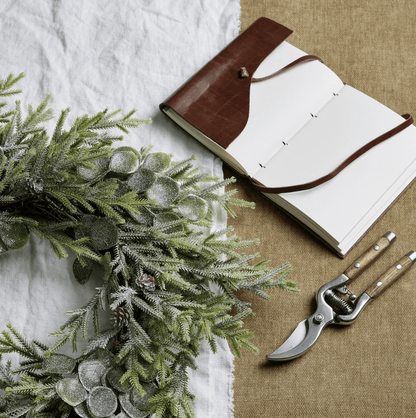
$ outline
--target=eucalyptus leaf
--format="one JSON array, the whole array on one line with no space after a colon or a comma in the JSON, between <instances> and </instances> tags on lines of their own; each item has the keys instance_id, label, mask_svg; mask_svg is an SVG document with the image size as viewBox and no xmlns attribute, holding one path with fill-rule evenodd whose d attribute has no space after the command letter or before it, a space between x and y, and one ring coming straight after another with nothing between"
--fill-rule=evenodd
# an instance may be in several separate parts
<instances>
[{"instance_id":1,"label":"eucalyptus leaf","mask_svg":"<svg viewBox=\"0 0 416 418\"><path fill-rule=\"evenodd\" d=\"M168 223L180 220L180 216L175 213L170 212L166 212L166 213L163 212L158 214L154 217L154 226L161 229L165 226L163 225ZM167 233L179 232L183 231L183 225L179 224L179 225L170 226L169 228L164 229Z\"/></svg>"},{"instance_id":2,"label":"eucalyptus leaf","mask_svg":"<svg viewBox=\"0 0 416 418\"><path fill-rule=\"evenodd\" d=\"M85 265L82 265L79 259L77 257L74 261L73 266L73 272L75 277L79 283L83 285L87 283L93 271L94 262L90 259L86 258L84 258Z\"/></svg>"},{"instance_id":3,"label":"eucalyptus leaf","mask_svg":"<svg viewBox=\"0 0 416 418\"><path fill-rule=\"evenodd\" d=\"M114 197L120 197L131 191L129 187L126 182L119 179L116 179L118 187L115 191L114 193ZM113 180L114 182L114 179L110 179Z\"/></svg>"},{"instance_id":4,"label":"eucalyptus leaf","mask_svg":"<svg viewBox=\"0 0 416 418\"><path fill-rule=\"evenodd\" d=\"M156 152L158 153L150 153L146 158L141 168L145 168L150 170L154 172L161 172L169 168L171 161L171 156L165 153L161 152Z\"/></svg>"},{"instance_id":5,"label":"eucalyptus leaf","mask_svg":"<svg viewBox=\"0 0 416 418\"><path fill-rule=\"evenodd\" d=\"M113 247L117 244L118 240L118 228L110 219L106 218L100 218L93 223L91 227L90 234L91 243L96 250L104 250L109 249Z\"/></svg>"},{"instance_id":6,"label":"eucalyptus leaf","mask_svg":"<svg viewBox=\"0 0 416 418\"><path fill-rule=\"evenodd\" d=\"M149 210L146 207L142 206L144 207L140 207L140 215L136 215L135 213L129 211L129 215L137 222L143 224L150 225L154 222L153 221L155 215Z\"/></svg>"},{"instance_id":7,"label":"eucalyptus leaf","mask_svg":"<svg viewBox=\"0 0 416 418\"><path fill-rule=\"evenodd\" d=\"M92 352L88 355L88 360L100 360L103 365L108 369L113 366L113 364L115 360L115 355L111 352L108 350L102 348L98 348Z\"/></svg>"},{"instance_id":8,"label":"eucalyptus leaf","mask_svg":"<svg viewBox=\"0 0 416 418\"><path fill-rule=\"evenodd\" d=\"M92 161L92 163L96 168L97 169L92 169L81 166L77 166L77 172L78 176L87 181L91 181L102 175L108 171L108 168L110 159L108 157L104 157L96 160Z\"/></svg>"},{"instance_id":9,"label":"eucalyptus leaf","mask_svg":"<svg viewBox=\"0 0 416 418\"><path fill-rule=\"evenodd\" d=\"M155 381L155 380L157 376L157 372L153 369L153 373L151 375L152 365L150 364L145 364L143 365L146 370L147 374L147 378L140 377L140 379L141 381L149 383Z\"/></svg>"},{"instance_id":10,"label":"eucalyptus leaf","mask_svg":"<svg viewBox=\"0 0 416 418\"><path fill-rule=\"evenodd\" d=\"M90 413L95 417L101 418L109 416L116 412L118 404L117 396L112 389L105 387L99 386L92 389L88 396L87 401L87 406Z\"/></svg>"},{"instance_id":11,"label":"eucalyptus leaf","mask_svg":"<svg viewBox=\"0 0 416 418\"><path fill-rule=\"evenodd\" d=\"M102 361L97 359L98 360L85 360L81 362L78 368L78 372L80 381L86 390L91 391L93 388L97 386L101 386L101 380L107 369L106 365Z\"/></svg>"},{"instance_id":12,"label":"eucalyptus leaf","mask_svg":"<svg viewBox=\"0 0 416 418\"><path fill-rule=\"evenodd\" d=\"M208 211L208 203L203 199L195 195L190 194L180 201L177 206L179 211L181 215L192 221L196 221L201 219L205 217Z\"/></svg>"},{"instance_id":13,"label":"eucalyptus leaf","mask_svg":"<svg viewBox=\"0 0 416 418\"><path fill-rule=\"evenodd\" d=\"M95 418L88 412L86 401L85 401L74 407L74 411L78 414L79 417L84 418Z\"/></svg>"},{"instance_id":14,"label":"eucalyptus leaf","mask_svg":"<svg viewBox=\"0 0 416 418\"><path fill-rule=\"evenodd\" d=\"M80 382L78 378L64 378L56 383L55 388L58 395L68 404L72 406L75 406L81 403L87 399L88 394L87 392Z\"/></svg>"},{"instance_id":15,"label":"eucalyptus leaf","mask_svg":"<svg viewBox=\"0 0 416 418\"><path fill-rule=\"evenodd\" d=\"M143 411L135 407L132 403L130 399L130 394L128 393L124 393L119 395L119 401L123 411L131 418L145 418L150 414L146 411Z\"/></svg>"},{"instance_id":16,"label":"eucalyptus leaf","mask_svg":"<svg viewBox=\"0 0 416 418\"><path fill-rule=\"evenodd\" d=\"M109 167L109 171L119 174L130 174L134 172L138 169L140 160L140 155L134 148L128 147L120 147L115 150L110 160Z\"/></svg>"},{"instance_id":17,"label":"eucalyptus leaf","mask_svg":"<svg viewBox=\"0 0 416 418\"><path fill-rule=\"evenodd\" d=\"M45 370L50 373L62 374L66 374L71 373L74 369L76 365L75 359L63 354L53 354L44 360L43 365Z\"/></svg>"},{"instance_id":18,"label":"eucalyptus leaf","mask_svg":"<svg viewBox=\"0 0 416 418\"><path fill-rule=\"evenodd\" d=\"M28 242L29 238L29 232L26 226L20 223L2 223L0 226L0 237L5 246L9 250L17 250L22 248Z\"/></svg>"},{"instance_id":19,"label":"eucalyptus leaf","mask_svg":"<svg viewBox=\"0 0 416 418\"><path fill-rule=\"evenodd\" d=\"M86 214L88 215L83 215L80 221L81 225L77 226L75 229L75 239L79 239L90 236L91 227L94 222L99 219L97 216Z\"/></svg>"},{"instance_id":20,"label":"eucalyptus leaf","mask_svg":"<svg viewBox=\"0 0 416 418\"><path fill-rule=\"evenodd\" d=\"M146 394L143 398L137 391L133 390L132 390L130 394L130 401L133 406L138 409L144 411L150 410L151 406L149 402L149 400L154 394L156 390L156 386L153 384L149 383L145 383L141 385L146 392Z\"/></svg>"},{"instance_id":21,"label":"eucalyptus leaf","mask_svg":"<svg viewBox=\"0 0 416 418\"><path fill-rule=\"evenodd\" d=\"M161 206L166 207L172 204L179 195L180 188L177 182L171 178L166 176L159 176L150 188L146 192L147 198L152 200L156 200L158 205Z\"/></svg>"},{"instance_id":22,"label":"eucalyptus leaf","mask_svg":"<svg viewBox=\"0 0 416 418\"><path fill-rule=\"evenodd\" d=\"M154 172L149 169L144 168L140 168L130 176L127 180L127 184L131 189L136 191L140 193L144 192L150 188L156 180L158 176Z\"/></svg>"},{"instance_id":23,"label":"eucalyptus leaf","mask_svg":"<svg viewBox=\"0 0 416 418\"><path fill-rule=\"evenodd\" d=\"M128 415L123 411L121 411L121 412L117 414L114 418L130 418L129 415Z\"/></svg>"},{"instance_id":24,"label":"eucalyptus leaf","mask_svg":"<svg viewBox=\"0 0 416 418\"><path fill-rule=\"evenodd\" d=\"M113 368L107 372L106 378L108 382L111 386L113 388L120 392L128 392L129 390L129 385L122 385L120 381L120 380L123 375L125 371L120 367L115 367Z\"/></svg>"}]
</instances>

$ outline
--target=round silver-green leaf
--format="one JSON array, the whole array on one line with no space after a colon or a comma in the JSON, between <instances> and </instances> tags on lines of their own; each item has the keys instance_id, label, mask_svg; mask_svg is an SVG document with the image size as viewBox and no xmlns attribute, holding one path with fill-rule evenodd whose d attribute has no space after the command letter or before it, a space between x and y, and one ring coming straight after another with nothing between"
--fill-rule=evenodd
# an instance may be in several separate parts
<instances>
[{"instance_id":1,"label":"round silver-green leaf","mask_svg":"<svg viewBox=\"0 0 416 418\"><path fill-rule=\"evenodd\" d=\"M104 250L109 249L113 247L117 244L118 240L118 228L110 219L106 218L100 218L93 223L91 227L90 234L91 243L96 250Z\"/></svg>"},{"instance_id":2,"label":"round silver-green leaf","mask_svg":"<svg viewBox=\"0 0 416 418\"><path fill-rule=\"evenodd\" d=\"M108 382L111 386L113 388L120 392L128 392L129 390L129 385L127 384L123 385L120 381L122 376L124 375L124 370L119 367L115 367L108 371L106 377Z\"/></svg>"},{"instance_id":3,"label":"round silver-green leaf","mask_svg":"<svg viewBox=\"0 0 416 418\"><path fill-rule=\"evenodd\" d=\"M101 378L105 373L107 369L105 365L102 361L98 360L85 360L79 365L78 370L79 377L80 381L86 390L90 391L97 386L101 386Z\"/></svg>"},{"instance_id":4,"label":"round silver-green leaf","mask_svg":"<svg viewBox=\"0 0 416 418\"><path fill-rule=\"evenodd\" d=\"M73 272L75 277L79 283L83 285L87 283L93 271L93 267L94 263L91 259L84 258L83 262L84 260L85 265L82 265L79 259L78 258L74 260L73 267Z\"/></svg>"},{"instance_id":5,"label":"round silver-green leaf","mask_svg":"<svg viewBox=\"0 0 416 418\"><path fill-rule=\"evenodd\" d=\"M127 179L127 183L130 188L140 193L144 192L150 188L156 180L157 176L154 172L148 169L144 168L140 168L135 172Z\"/></svg>"},{"instance_id":6,"label":"round silver-green leaf","mask_svg":"<svg viewBox=\"0 0 416 418\"><path fill-rule=\"evenodd\" d=\"M173 203L179 194L180 189L178 183L170 177L163 176L159 176L153 184L147 191L146 194L148 199L155 200L159 206L167 207Z\"/></svg>"},{"instance_id":7,"label":"round silver-green leaf","mask_svg":"<svg viewBox=\"0 0 416 418\"><path fill-rule=\"evenodd\" d=\"M157 371L153 369L151 364L145 364L143 365L146 370L147 374L147 378L140 377L140 379L141 381L149 383L154 381L156 379L157 375ZM152 369L154 371L151 373Z\"/></svg>"},{"instance_id":8,"label":"round silver-green leaf","mask_svg":"<svg viewBox=\"0 0 416 418\"><path fill-rule=\"evenodd\" d=\"M90 181L95 179L101 175L103 175L108 169L109 161L110 161L108 157L104 157L96 160L92 161L92 163L96 168L97 169L92 169L80 166L77 166L77 174L83 179L87 181Z\"/></svg>"},{"instance_id":9,"label":"round silver-green leaf","mask_svg":"<svg viewBox=\"0 0 416 418\"><path fill-rule=\"evenodd\" d=\"M123 411L131 418L145 418L150 414L146 411L144 411L140 410L133 405L130 400L130 394L128 393L124 393L119 395L119 400Z\"/></svg>"},{"instance_id":10,"label":"round silver-green leaf","mask_svg":"<svg viewBox=\"0 0 416 418\"><path fill-rule=\"evenodd\" d=\"M142 166L142 168L146 168L154 172L161 172L169 168L171 161L171 156L165 153L161 152L156 152L158 153L150 153L146 158Z\"/></svg>"},{"instance_id":11,"label":"round silver-green leaf","mask_svg":"<svg viewBox=\"0 0 416 418\"><path fill-rule=\"evenodd\" d=\"M85 401L74 407L74 411L78 414L79 417L84 418L93 418L91 414L88 411L86 401Z\"/></svg>"},{"instance_id":12,"label":"round silver-green leaf","mask_svg":"<svg viewBox=\"0 0 416 418\"><path fill-rule=\"evenodd\" d=\"M134 148L128 147L121 147L115 150L110 160L109 167L109 171L119 174L130 174L134 172L138 169L140 161L140 155Z\"/></svg>"},{"instance_id":13,"label":"round silver-green leaf","mask_svg":"<svg viewBox=\"0 0 416 418\"><path fill-rule=\"evenodd\" d=\"M74 369L76 365L76 361L72 358L66 355L62 354L52 354L51 356L45 359L43 364L46 371L50 373L62 374L66 374L71 373Z\"/></svg>"},{"instance_id":14,"label":"round silver-green leaf","mask_svg":"<svg viewBox=\"0 0 416 418\"><path fill-rule=\"evenodd\" d=\"M56 383L55 388L57 393L61 398L65 402L71 406L75 406L81 403L87 399L88 394L85 388L83 387L78 378L64 378Z\"/></svg>"},{"instance_id":15,"label":"round silver-green leaf","mask_svg":"<svg viewBox=\"0 0 416 418\"><path fill-rule=\"evenodd\" d=\"M108 369L113 366L115 355L111 352L110 351L103 348L99 348L91 352L88 356L88 360L100 360L104 365L107 369Z\"/></svg>"},{"instance_id":16,"label":"round silver-green leaf","mask_svg":"<svg viewBox=\"0 0 416 418\"><path fill-rule=\"evenodd\" d=\"M183 225L181 224L166 227L166 225L172 222L180 220L180 218L178 214L171 212L162 213L164 212L157 214L154 218L154 226L158 227L159 230L163 230L168 233L179 232L183 231Z\"/></svg>"},{"instance_id":17,"label":"round silver-green leaf","mask_svg":"<svg viewBox=\"0 0 416 418\"><path fill-rule=\"evenodd\" d=\"M9 250L17 250L22 248L28 242L29 238L29 232L26 226L20 223L14 223L10 224L0 224L0 235L1 239L5 246Z\"/></svg>"},{"instance_id":18,"label":"round silver-green leaf","mask_svg":"<svg viewBox=\"0 0 416 418\"><path fill-rule=\"evenodd\" d=\"M149 402L149 400L154 394L156 390L156 386L150 383L145 384L147 383L141 385L146 392L146 394L143 398L137 391L133 390L131 391L130 398L131 404L138 409L144 411L150 410L151 406Z\"/></svg>"},{"instance_id":19,"label":"round silver-green leaf","mask_svg":"<svg viewBox=\"0 0 416 418\"><path fill-rule=\"evenodd\" d=\"M90 236L91 227L94 222L99 219L97 216L91 215L83 215L80 221L82 223L76 227L74 231L75 233L75 239L79 239Z\"/></svg>"},{"instance_id":20,"label":"round silver-green leaf","mask_svg":"<svg viewBox=\"0 0 416 418\"><path fill-rule=\"evenodd\" d=\"M190 194L180 201L177 206L179 211L181 215L192 221L196 221L201 219L205 217L208 211L208 203L203 199L195 195Z\"/></svg>"},{"instance_id":21,"label":"round silver-green leaf","mask_svg":"<svg viewBox=\"0 0 416 418\"><path fill-rule=\"evenodd\" d=\"M88 396L87 401L87 406L90 413L96 417L100 418L107 417L113 414L117 410L118 402L117 397L113 390L109 388L101 386L98 386L91 390Z\"/></svg>"},{"instance_id":22,"label":"round silver-green leaf","mask_svg":"<svg viewBox=\"0 0 416 418\"><path fill-rule=\"evenodd\" d=\"M153 223L154 215L150 210L143 206L144 207L140 207L140 215L136 215L135 213L131 212L129 212L130 215L136 222L148 225L150 225Z\"/></svg>"},{"instance_id":23,"label":"round silver-green leaf","mask_svg":"<svg viewBox=\"0 0 416 418\"><path fill-rule=\"evenodd\" d=\"M129 415L128 415L123 411L119 412L114 418L130 418Z\"/></svg>"}]
</instances>

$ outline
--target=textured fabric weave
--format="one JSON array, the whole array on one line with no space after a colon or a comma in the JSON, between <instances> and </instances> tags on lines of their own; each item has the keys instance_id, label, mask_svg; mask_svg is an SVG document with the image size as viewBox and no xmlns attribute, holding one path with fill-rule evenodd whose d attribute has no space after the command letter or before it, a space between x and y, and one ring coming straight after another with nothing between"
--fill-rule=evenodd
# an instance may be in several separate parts
<instances>
[{"instance_id":1,"label":"textured fabric weave","mask_svg":"<svg viewBox=\"0 0 416 418\"><path fill-rule=\"evenodd\" d=\"M239 210L237 219L230 221L239 236L261 238L259 253L274 266L289 260L293 267L292 279L297 281L301 290L300 295L291 295L278 290L270 291L271 301L265 301L243 294L246 299L252 301L256 317L246 321L246 325L257 334L252 341L261 349L258 357L247 355L235 362L235 418L242 418L351 418L385 418L414 417L416 405L416 337L413 317L416 310L416 266L366 308L356 322L348 327L328 327L312 349L301 358L284 364L267 363L265 357L281 345L300 321L310 315L315 309L314 294L321 285L337 277L363 252L389 229L397 234L397 240L383 256L348 287L359 295L380 275L410 250L416 250L416 185L412 185L346 258L341 261L301 227L252 190L247 181L240 179L236 186L240 189L240 196L256 202L256 211ZM308 53L319 56L344 82L360 90L401 114L408 113L416 116L416 27L414 23L414 2L409 0L381 1L241 0L241 21L243 29L260 16L270 17L294 31L287 41ZM375 169L370 175L378 175Z\"/></svg>"},{"instance_id":2,"label":"textured fabric weave","mask_svg":"<svg viewBox=\"0 0 416 418\"><path fill-rule=\"evenodd\" d=\"M33 2L14 0L5 0L0 3L0 25L1 79L12 73L26 72L26 78L20 83L25 95L20 97L24 109L29 103L35 106L49 93L54 97L50 104L56 116L65 108L71 107L69 122L86 113L92 115L108 107L112 110L121 108L126 112L137 108L137 117L153 118L151 126L144 125L133 131L123 143L138 148L151 144L154 151L171 152L178 161L196 154L201 171L222 177L221 162L159 112L158 105L238 34L240 10L238 0L203 0L196 2L185 0L150 0L82 1L40 0ZM31 237L29 245L18 252L3 255L0 260L1 272L0 330L10 321L25 335L50 345L56 340L47 337L68 319L63 312L81 307L91 298L100 282L93 280L83 287L72 276L72 259L58 260L47 243ZM227 345L222 343L215 357L204 345L199 362L201 370L191 376L190 391L196 395L195 408L197 417L232 417L232 377L233 358ZM217 228L224 227L226 220L225 214L217 209ZM53 123L47 125L53 130Z\"/></svg>"}]
</instances>

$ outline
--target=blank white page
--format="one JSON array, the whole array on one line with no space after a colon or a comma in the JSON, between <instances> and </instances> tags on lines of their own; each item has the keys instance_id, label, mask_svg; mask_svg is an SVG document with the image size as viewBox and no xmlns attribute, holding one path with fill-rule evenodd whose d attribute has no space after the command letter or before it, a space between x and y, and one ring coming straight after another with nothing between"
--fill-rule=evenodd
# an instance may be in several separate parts
<instances>
[{"instance_id":1,"label":"blank white page","mask_svg":"<svg viewBox=\"0 0 416 418\"><path fill-rule=\"evenodd\" d=\"M271 79L251 84L250 95L250 108L248 121L243 131L227 148L227 152L243 166L249 175L253 176L261 165L265 165L269 158L283 146L283 142L289 142L292 136L311 118L310 114L318 112L343 86L342 80L325 65L316 61L301 64ZM272 74L298 58L306 54L302 51L286 42L283 42L264 60L253 75L259 78Z\"/></svg>"},{"instance_id":2,"label":"blank white page","mask_svg":"<svg viewBox=\"0 0 416 418\"><path fill-rule=\"evenodd\" d=\"M403 118L385 106L361 92L349 86L344 86L339 95L332 100L293 137L289 145L283 148L267 162L265 169L259 171L255 178L266 186L275 187L309 182L329 173L360 147L403 122ZM300 192L280 194L280 198L297 208L319 226L340 243L369 212L381 212L379 207L386 192L390 195L388 200L394 197L408 177L407 173L415 171L416 145L416 128L412 125L403 131L373 148L351 164L333 179L313 189ZM373 217L368 215L370 223Z\"/></svg>"}]
</instances>

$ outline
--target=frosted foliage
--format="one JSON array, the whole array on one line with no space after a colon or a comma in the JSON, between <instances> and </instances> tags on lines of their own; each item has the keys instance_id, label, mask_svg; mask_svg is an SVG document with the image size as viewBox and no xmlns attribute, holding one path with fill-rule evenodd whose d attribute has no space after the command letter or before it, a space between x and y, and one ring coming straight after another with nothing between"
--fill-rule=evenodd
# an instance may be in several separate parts
<instances>
[{"instance_id":1,"label":"frosted foliage","mask_svg":"<svg viewBox=\"0 0 416 418\"><path fill-rule=\"evenodd\" d=\"M25 225L17 223L11 224L0 224L0 237L7 250L16 250L22 248L28 241L29 237L29 233Z\"/></svg>"},{"instance_id":2,"label":"frosted foliage","mask_svg":"<svg viewBox=\"0 0 416 418\"><path fill-rule=\"evenodd\" d=\"M207 213L208 209L208 203L203 199L197 196L193 195L189 195L178 203L178 209L181 215L192 221L195 221L204 218Z\"/></svg>"},{"instance_id":3,"label":"frosted foliage","mask_svg":"<svg viewBox=\"0 0 416 418\"><path fill-rule=\"evenodd\" d=\"M160 152L156 153L150 153L146 158L141 168L145 168L155 172L160 172L165 170L169 167L171 160L171 156L165 153Z\"/></svg>"},{"instance_id":4,"label":"frosted foliage","mask_svg":"<svg viewBox=\"0 0 416 418\"><path fill-rule=\"evenodd\" d=\"M106 368L102 361L98 360L84 360L79 366L78 372L80 380L85 389L90 390L97 386L101 386L101 379L106 372Z\"/></svg>"},{"instance_id":5,"label":"frosted foliage","mask_svg":"<svg viewBox=\"0 0 416 418\"><path fill-rule=\"evenodd\" d=\"M90 234L91 243L95 249L100 250L105 250L111 248L117 244L118 240L118 229L116 225L112 221L107 218L100 218L93 223L91 227Z\"/></svg>"},{"instance_id":6,"label":"frosted foliage","mask_svg":"<svg viewBox=\"0 0 416 418\"><path fill-rule=\"evenodd\" d=\"M57 393L61 398L63 400L68 404L72 406L75 406L83 402L88 396L87 392L78 379L79 378L65 378L59 381L58 381L55 387Z\"/></svg>"},{"instance_id":7,"label":"frosted foliage","mask_svg":"<svg viewBox=\"0 0 416 418\"><path fill-rule=\"evenodd\" d=\"M132 189L140 193L144 192L150 188L156 180L157 176L154 172L145 168L141 168L131 175L127 181L128 186Z\"/></svg>"},{"instance_id":8,"label":"frosted foliage","mask_svg":"<svg viewBox=\"0 0 416 418\"><path fill-rule=\"evenodd\" d=\"M152 186L147 190L146 194L149 199L155 199L158 205L166 207L173 203L177 197L179 193L179 185L174 180L169 177L163 176L159 176Z\"/></svg>"},{"instance_id":9,"label":"frosted foliage","mask_svg":"<svg viewBox=\"0 0 416 418\"><path fill-rule=\"evenodd\" d=\"M76 361L72 358L63 354L54 354L44 360L44 367L48 373L66 374L71 373L74 369L76 365Z\"/></svg>"},{"instance_id":10,"label":"frosted foliage","mask_svg":"<svg viewBox=\"0 0 416 418\"><path fill-rule=\"evenodd\" d=\"M87 401L87 406L90 413L94 416L100 418L107 417L114 413L117 409L118 404L117 397L113 391L109 388L101 386L97 386L89 394Z\"/></svg>"},{"instance_id":11,"label":"frosted foliage","mask_svg":"<svg viewBox=\"0 0 416 418\"><path fill-rule=\"evenodd\" d=\"M136 151L132 148L127 147L123 147L115 150L111 158L109 166L109 170L115 173L122 174L130 174L136 171L139 167L139 163L140 153L138 156Z\"/></svg>"}]
</instances>

